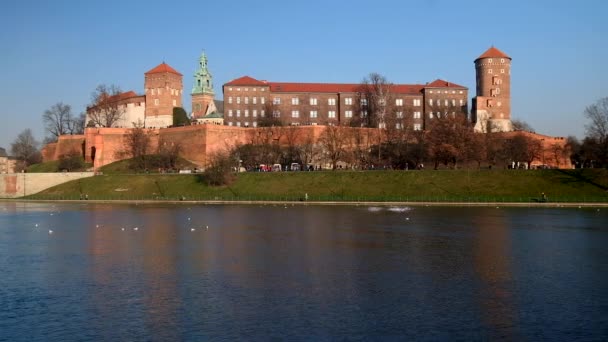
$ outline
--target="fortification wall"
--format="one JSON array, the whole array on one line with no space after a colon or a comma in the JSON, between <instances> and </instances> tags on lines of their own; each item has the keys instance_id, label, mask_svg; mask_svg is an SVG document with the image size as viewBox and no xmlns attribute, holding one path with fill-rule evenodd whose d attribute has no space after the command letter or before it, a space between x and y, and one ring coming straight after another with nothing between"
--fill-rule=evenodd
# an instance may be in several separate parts
<instances>
[{"instance_id":1,"label":"fortification wall","mask_svg":"<svg viewBox=\"0 0 608 342\"><path fill-rule=\"evenodd\" d=\"M54 186L70 181L83 178L91 177L95 174L92 172L76 172L74 173L28 173L6 174L0 174L0 198L16 198L34 194Z\"/></svg>"}]
</instances>

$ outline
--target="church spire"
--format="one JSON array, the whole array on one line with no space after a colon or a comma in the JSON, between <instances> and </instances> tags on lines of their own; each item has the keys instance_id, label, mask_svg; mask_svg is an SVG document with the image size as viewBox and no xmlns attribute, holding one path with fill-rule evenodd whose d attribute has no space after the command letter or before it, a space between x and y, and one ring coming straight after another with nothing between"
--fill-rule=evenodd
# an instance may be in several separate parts
<instances>
[{"instance_id":1,"label":"church spire","mask_svg":"<svg viewBox=\"0 0 608 342\"><path fill-rule=\"evenodd\" d=\"M211 74L208 69L207 63L208 63L207 57L204 50L199 58L198 68L194 74L194 85L192 90L192 94L204 94L202 93L210 94L214 94L213 89L213 79Z\"/></svg>"}]
</instances>

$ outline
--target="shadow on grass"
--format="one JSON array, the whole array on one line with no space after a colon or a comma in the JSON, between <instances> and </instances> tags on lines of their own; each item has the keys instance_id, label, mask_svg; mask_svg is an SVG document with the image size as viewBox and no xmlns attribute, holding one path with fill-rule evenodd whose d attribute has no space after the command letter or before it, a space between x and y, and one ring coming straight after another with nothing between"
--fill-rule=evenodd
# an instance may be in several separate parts
<instances>
[{"instance_id":1,"label":"shadow on grass","mask_svg":"<svg viewBox=\"0 0 608 342\"><path fill-rule=\"evenodd\" d=\"M575 183L588 184L600 189L604 191L608 191L608 187L597 182L593 179L583 174L584 170L583 169L569 170L558 169L557 172L567 176L562 178L561 181L564 184L570 184Z\"/></svg>"}]
</instances>

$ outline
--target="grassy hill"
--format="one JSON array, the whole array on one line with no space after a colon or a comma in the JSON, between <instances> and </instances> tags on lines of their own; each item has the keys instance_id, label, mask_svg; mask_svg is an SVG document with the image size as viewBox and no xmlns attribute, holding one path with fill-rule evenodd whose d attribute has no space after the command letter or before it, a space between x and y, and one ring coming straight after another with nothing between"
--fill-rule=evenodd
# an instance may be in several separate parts
<instances>
[{"instance_id":1,"label":"grassy hill","mask_svg":"<svg viewBox=\"0 0 608 342\"><path fill-rule=\"evenodd\" d=\"M111 200L133 200L156 199L178 200L183 197L188 200L301 200L307 193L309 201L464 201L532 202L539 198L542 192L546 193L550 201L571 202L608 202L608 170L598 169L579 170L475 170L373 171L359 172L343 171L255 173L240 173L233 185L214 187L207 186L201 175L155 174L146 175L106 174L63 184L28 198L35 199L78 199L81 193L88 195L90 199Z\"/></svg>"}]
</instances>

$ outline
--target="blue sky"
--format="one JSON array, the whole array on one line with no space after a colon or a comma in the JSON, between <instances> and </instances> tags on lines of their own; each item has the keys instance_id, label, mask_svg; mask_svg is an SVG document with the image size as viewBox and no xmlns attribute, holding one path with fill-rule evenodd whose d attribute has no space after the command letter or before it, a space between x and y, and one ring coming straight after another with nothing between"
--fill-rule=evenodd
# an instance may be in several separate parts
<instances>
[{"instance_id":1,"label":"blue sky","mask_svg":"<svg viewBox=\"0 0 608 342\"><path fill-rule=\"evenodd\" d=\"M608 10L608 1L455 1L445 0L411 1L231 1L20 1L4 1L0 7L1 80L0 85L0 147L8 148L18 133L30 127L40 141L45 136L41 116L45 109L60 101L71 105L76 114L84 111L97 84L116 84L124 90L143 92L144 72L165 61L184 75L184 105L189 112L193 75L201 50L207 51L217 99L222 98L221 85L243 75L274 81L297 82L357 82L371 72L379 72L395 83L422 83L442 78L468 87L470 96L475 94L474 59L493 44L512 57L512 115L531 124L541 134L584 137L583 108L608 95L608 22L604 17Z\"/></svg>"}]
</instances>

